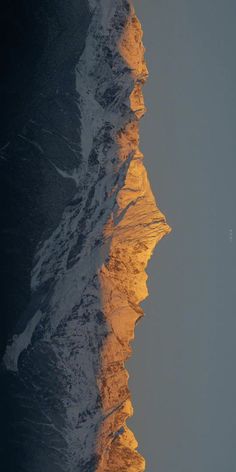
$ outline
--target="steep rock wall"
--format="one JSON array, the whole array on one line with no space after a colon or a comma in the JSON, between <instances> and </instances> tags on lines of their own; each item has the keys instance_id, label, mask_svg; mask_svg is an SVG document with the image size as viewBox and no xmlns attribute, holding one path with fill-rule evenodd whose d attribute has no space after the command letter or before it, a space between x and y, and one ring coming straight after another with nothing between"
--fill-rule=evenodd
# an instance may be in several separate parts
<instances>
[{"instance_id":1,"label":"steep rock wall","mask_svg":"<svg viewBox=\"0 0 236 472\"><path fill-rule=\"evenodd\" d=\"M116 205L104 230L104 237L110 241L109 248L108 261L103 264L99 274L103 308L110 331L103 347L101 359L101 374L99 380L99 385L105 417L98 440L98 446L103 457L98 471L111 472L141 472L145 470L145 460L137 451L138 444L133 434L126 425L127 418L132 416L133 412L128 383L128 375L124 364L131 353L130 343L134 338L135 323L144 315L139 305L148 295L146 283L147 277L145 270L148 262L156 245L170 230L165 218L158 208L151 190L139 145L139 128L138 121L146 113L142 88L148 76L148 72L144 58L144 49L142 41L142 28L131 5L130 11L124 29L118 42L118 50L125 63L129 67L133 85L129 98L130 110L133 114L131 118L117 134L118 152L121 161L127 160L132 156L127 169L123 186L119 190L116 199Z\"/></svg>"},{"instance_id":2,"label":"steep rock wall","mask_svg":"<svg viewBox=\"0 0 236 472\"><path fill-rule=\"evenodd\" d=\"M69 107L65 99L60 103L56 90L55 100L67 122L73 108L73 121L59 133L60 119L53 114L48 123L45 111L25 125L23 138L33 156L37 151L49 163L55 178L59 179L62 190L69 185L73 196L65 206L58 224L50 234L42 237L34 256L31 278L31 292L30 303L6 349L4 360L8 389L13 399L14 408L9 430L8 449L15 458L20 472L142 472L146 463L137 451L137 442L125 422L133 414L125 362L131 354L130 342L134 337L135 323L144 315L139 305L148 295L145 269L156 244L170 229L163 215L157 207L151 190L139 145L139 121L145 111L142 87L148 75L142 42L142 30L130 0L89 0L91 17L84 50L74 70L73 83L67 92L74 107ZM17 472L14 467L9 467L9 472ZM63 148L62 154L58 160L58 153Z\"/></svg>"}]
</instances>

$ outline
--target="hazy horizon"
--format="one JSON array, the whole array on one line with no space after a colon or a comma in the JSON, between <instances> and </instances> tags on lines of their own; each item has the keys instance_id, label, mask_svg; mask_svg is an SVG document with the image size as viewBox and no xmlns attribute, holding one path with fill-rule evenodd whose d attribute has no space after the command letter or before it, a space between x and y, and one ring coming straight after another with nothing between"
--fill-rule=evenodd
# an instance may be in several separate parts
<instances>
[{"instance_id":1,"label":"hazy horizon","mask_svg":"<svg viewBox=\"0 0 236 472\"><path fill-rule=\"evenodd\" d=\"M168 0L151 0L146 4L140 0L135 0L136 11L143 27L147 61L150 77L144 89L145 100L148 111L142 123L140 141L152 187L160 206L173 230L158 246L148 268L150 296L143 305L147 316L137 328L133 357L129 362L130 386L134 403L134 417L130 423L139 442L140 450L147 460L147 472L158 470L162 472L221 472L230 472L236 468L235 442L236 432L235 400L236 386L234 370L236 325L233 304L235 276L235 196L236 100L235 81L236 77L235 52L236 37L235 24L236 4L232 1L191 2Z\"/></svg>"}]
</instances>

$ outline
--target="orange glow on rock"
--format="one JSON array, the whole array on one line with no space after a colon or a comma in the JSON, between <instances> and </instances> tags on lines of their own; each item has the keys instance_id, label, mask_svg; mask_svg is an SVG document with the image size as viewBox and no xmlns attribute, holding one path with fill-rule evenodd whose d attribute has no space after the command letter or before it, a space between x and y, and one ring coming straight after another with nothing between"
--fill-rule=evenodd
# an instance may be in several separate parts
<instances>
[{"instance_id":1,"label":"orange glow on rock","mask_svg":"<svg viewBox=\"0 0 236 472\"><path fill-rule=\"evenodd\" d=\"M104 237L109 243L107 262L103 264L99 274L103 310L109 330L101 355L101 373L98 383L101 396L104 416L98 436L97 452L101 459L98 472L143 472L145 468L145 460L137 451L138 444L133 434L126 425L126 421L133 413L128 384L128 374L124 363L131 354L130 342L134 339L134 330L137 321L143 316L143 312L139 305L148 295L146 267L156 245L171 230L166 221L165 217L157 207L148 179L146 170L143 163L143 156L139 149L139 120L145 112L142 87L148 75L147 68L144 59L144 48L142 42L142 28L132 8L130 15L120 41L119 50L125 62L130 69L134 83L130 98L131 119L125 127L121 129L116 138L120 162L127 164L123 185L116 198L116 206L104 230ZM114 431L119 431L114 437Z\"/></svg>"}]
</instances>

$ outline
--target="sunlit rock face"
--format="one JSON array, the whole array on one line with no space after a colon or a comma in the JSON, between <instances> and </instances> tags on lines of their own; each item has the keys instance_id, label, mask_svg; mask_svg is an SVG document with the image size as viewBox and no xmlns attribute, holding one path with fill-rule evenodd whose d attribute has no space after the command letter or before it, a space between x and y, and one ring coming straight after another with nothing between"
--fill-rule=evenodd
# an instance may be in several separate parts
<instances>
[{"instance_id":1,"label":"sunlit rock face","mask_svg":"<svg viewBox=\"0 0 236 472\"><path fill-rule=\"evenodd\" d=\"M129 3L129 11L124 28L117 44L119 53L124 63L129 69L129 74L132 81L132 88L129 95L129 106L131 114L117 134L116 139L118 146L118 159L122 162L128 162L123 182L117 193L116 204L113 208L109 219L104 228L104 235L109 243L108 257L100 269L99 274L103 310L109 329L108 335L103 345L101 357L101 373L98 384L101 394L103 410L105 415L98 441L99 451L102 457L99 470L108 472L119 471L141 472L145 470L145 460L137 451L137 442L133 434L126 425L126 419L133 414L132 406L128 386L128 375L124 365L131 352L130 343L134 338L134 330L136 322L144 315L139 305L148 295L146 283L147 277L145 270L154 248L160 239L170 231L164 216L157 207L151 190L139 145L139 130L138 121L144 115L145 109L142 88L148 74L146 65L144 61L144 50L142 42L142 30L133 8Z\"/></svg>"},{"instance_id":2,"label":"sunlit rock face","mask_svg":"<svg viewBox=\"0 0 236 472\"><path fill-rule=\"evenodd\" d=\"M143 315L140 303L148 296L146 266L158 241L170 231L164 216L157 207L151 190L139 145L139 121L145 111L142 87L148 75L142 42L142 29L129 0L100 1L90 0L90 20L84 50L74 68L74 80L71 94L78 111L78 127L73 123L75 134L73 139L64 133L60 136L74 157L69 164L55 158L58 148L58 134L54 133L55 122L50 128L37 127L30 121L30 138L26 135L27 143L45 155L62 186L71 186L71 196L65 205L58 223L49 234L45 233L35 251L31 275L31 299L20 324L7 345L3 360L5 382L14 402L14 411L9 422L9 435L7 449L17 457L19 468L9 468L9 472L96 472L142 472L145 468L145 461L137 451L137 441L125 422L133 413L125 363L131 352L130 342L134 339L135 324ZM68 106L64 104L64 111L68 113Z\"/></svg>"}]
</instances>

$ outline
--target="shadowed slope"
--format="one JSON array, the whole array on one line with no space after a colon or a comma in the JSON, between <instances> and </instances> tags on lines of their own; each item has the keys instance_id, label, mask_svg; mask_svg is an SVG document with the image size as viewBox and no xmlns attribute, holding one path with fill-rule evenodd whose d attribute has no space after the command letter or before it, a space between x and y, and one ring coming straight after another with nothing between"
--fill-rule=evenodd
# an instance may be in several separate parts
<instances>
[{"instance_id":1,"label":"shadowed slope","mask_svg":"<svg viewBox=\"0 0 236 472\"><path fill-rule=\"evenodd\" d=\"M70 73L70 80L65 95L70 97L70 107L64 96L60 102L55 89L55 100L61 114L47 113L51 102L47 96L42 104L43 112L36 110L32 119L25 124L23 138L24 153L30 152L48 164L54 181L58 180L61 189L69 188L67 199L57 221L51 230L43 234L34 254L30 284L30 302L6 349L4 357L4 374L9 395L10 415L7 436L8 445L3 453L7 461L10 450L15 463L8 465L9 472L106 472L143 472L146 463L137 451L137 442L125 422L132 412L125 361L131 353L130 342L134 337L134 326L142 314L140 303L147 295L145 268L157 242L170 231L164 216L157 207L148 180L139 146L139 120L145 112L142 88L148 74L144 59L141 28L129 0L100 1L90 0L90 21L83 53ZM74 43L66 47L65 55L74 58ZM63 68L62 83L67 72ZM62 122L70 125L60 128Z\"/></svg>"}]
</instances>

